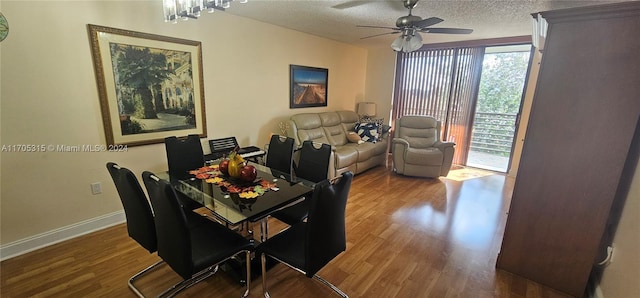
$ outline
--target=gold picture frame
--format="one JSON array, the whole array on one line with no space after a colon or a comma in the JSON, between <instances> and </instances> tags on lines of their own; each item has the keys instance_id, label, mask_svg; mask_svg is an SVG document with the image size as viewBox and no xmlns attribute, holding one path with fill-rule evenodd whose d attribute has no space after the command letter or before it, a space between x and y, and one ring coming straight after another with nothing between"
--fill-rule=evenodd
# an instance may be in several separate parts
<instances>
[{"instance_id":1,"label":"gold picture frame","mask_svg":"<svg viewBox=\"0 0 640 298\"><path fill-rule=\"evenodd\" d=\"M171 136L185 136L193 133L206 138L206 124L201 42L88 24L88 28L106 140L108 145L124 145L133 146L164 142L164 138Z\"/></svg>"}]
</instances>

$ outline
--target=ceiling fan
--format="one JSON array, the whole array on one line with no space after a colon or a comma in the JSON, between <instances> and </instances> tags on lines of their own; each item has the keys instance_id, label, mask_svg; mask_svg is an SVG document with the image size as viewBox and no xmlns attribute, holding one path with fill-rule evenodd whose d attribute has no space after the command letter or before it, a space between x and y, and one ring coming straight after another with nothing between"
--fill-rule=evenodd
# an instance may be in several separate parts
<instances>
[{"instance_id":1,"label":"ceiling fan","mask_svg":"<svg viewBox=\"0 0 640 298\"><path fill-rule=\"evenodd\" d=\"M361 38L363 39L385 35L402 33L399 37L395 39L391 46L396 51L411 52L419 49L422 45L422 38L420 33L464 34L469 34L473 32L473 29L448 28L430 28L434 25L444 21L442 18L433 17L422 19L421 17L412 15L412 10L417 4L418 0L403 0L403 6L409 10L409 14L401 17L396 20L396 27L374 26L359 25L356 27L390 29L394 31L365 37Z\"/></svg>"}]
</instances>

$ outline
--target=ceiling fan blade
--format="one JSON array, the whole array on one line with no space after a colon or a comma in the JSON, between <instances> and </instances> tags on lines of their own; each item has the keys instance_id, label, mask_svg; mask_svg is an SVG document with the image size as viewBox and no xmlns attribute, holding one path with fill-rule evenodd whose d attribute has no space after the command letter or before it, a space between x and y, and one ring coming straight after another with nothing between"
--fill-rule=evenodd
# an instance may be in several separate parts
<instances>
[{"instance_id":1,"label":"ceiling fan blade","mask_svg":"<svg viewBox=\"0 0 640 298\"><path fill-rule=\"evenodd\" d=\"M429 17L431 18L424 19L420 21L414 23L413 25L420 28L424 28L443 22L444 20L440 18L436 17Z\"/></svg>"},{"instance_id":2,"label":"ceiling fan blade","mask_svg":"<svg viewBox=\"0 0 640 298\"><path fill-rule=\"evenodd\" d=\"M331 8L336 9L347 9L367 4L375 4L378 9L383 9L385 5L385 8L392 9L399 12L406 12L406 7L405 9L403 2L405 1L393 0L382 1L380 0L351 0L331 6Z\"/></svg>"},{"instance_id":3,"label":"ceiling fan blade","mask_svg":"<svg viewBox=\"0 0 640 298\"><path fill-rule=\"evenodd\" d=\"M368 28L375 28L386 29L397 30L401 30L400 28L394 27L378 26L359 25L355 26L357 27Z\"/></svg>"},{"instance_id":4,"label":"ceiling fan blade","mask_svg":"<svg viewBox=\"0 0 640 298\"><path fill-rule=\"evenodd\" d=\"M407 12L407 8L404 5L405 0L400 1L396 0L393 0L389 1L380 1L381 3L386 5L388 8L399 12L403 12L405 13Z\"/></svg>"},{"instance_id":5,"label":"ceiling fan blade","mask_svg":"<svg viewBox=\"0 0 640 298\"><path fill-rule=\"evenodd\" d=\"M419 32L432 33L453 34L469 34L473 32L473 30L471 29L451 28L424 28Z\"/></svg>"},{"instance_id":6,"label":"ceiling fan blade","mask_svg":"<svg viewBox=\"0 0 640 298\"><path fill-rule=\"evenodd\" d=\"M366 39L380 36L384 35L397 34L401 32L399 31L395 31L397 32L390 32L379 34L368 36L360 38L361 39Z\"/></svg>"},{"instance_id":7,"label":"ceiling fan blade","mask_svg":"<svg viewBox=\"0 0 640 298\"><path fill-rule=\"evenodd\" d=\"M362 5L372 2L373 1L363 1L351 0L353 1L349 1L332 6L331 7L331 8L338 9L346 9L359 6Z\"/></svg>"}]
</instances>

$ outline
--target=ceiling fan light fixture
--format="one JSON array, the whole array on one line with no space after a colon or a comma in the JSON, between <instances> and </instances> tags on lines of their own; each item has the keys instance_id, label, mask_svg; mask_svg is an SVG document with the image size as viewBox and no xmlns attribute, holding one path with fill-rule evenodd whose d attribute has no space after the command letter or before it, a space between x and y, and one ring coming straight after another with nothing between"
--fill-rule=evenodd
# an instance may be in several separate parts
<instances>
[{"instance_id":1,"label":"ceiling fan light fixture","mask_svg":"<svg viewBox=\"0 0 640 298\"><path fill-rule=\"evenodd\" d=\"M408 45L410 52L417 50L421 48L423 44L421 35L419 33L415 33L408 41Z\"/></svg>"},{"instance_id":2,"label":"ceiling fan light fixture","mask_svg":"<svg viewBox=\"0 0 640 298\"><path fill-rule=\"evenodd\" d=\"M421 48L423 44L422 43L422 38L420 34L415 31L411 32L407 30L401 36L397 37L391 45L391 48L395 51L399 52L401 51L406 53L415 51Z\"/></svg>"},{"instance_id":3,"label":"ceiling fan light fixture","mask_svg":"<svg viewBox=\"0 0 640 298\"><path fill-rule=\"evenodd\" d=\"M406 38L404 43L403 46L402 50L405 54L406 53L412 52L409 41L411 40L411 37L407 37L409 38Z\"/></svg>"},{"instance_id":4,"label":"ceiling fan light fixture","mask_svg":"<svg viewBox=\"0 0 640 298\"><path fill-rule=\"evenodd\" d=\"M391 45L391 48L395 51L402 51L402 48L405 38L404 36L398 36Z\"/></svg>"}]
</instances>

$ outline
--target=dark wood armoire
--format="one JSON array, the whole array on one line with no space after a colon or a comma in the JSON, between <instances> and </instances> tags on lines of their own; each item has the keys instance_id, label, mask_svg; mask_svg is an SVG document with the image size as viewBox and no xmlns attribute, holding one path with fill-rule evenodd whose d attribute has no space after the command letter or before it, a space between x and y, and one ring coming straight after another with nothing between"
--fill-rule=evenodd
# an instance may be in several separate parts
<instances>
[{"instance_id":1,"label":"dark wood armoire","mask_svg":"<svg viewBox=\"0 0 640 298\"><path fill-rule=\"evenodd\" d=\"M542 12L549 26L520 165L518 171L497 267L577 297L583 296L592 269L601 256L602 243L606 243L619 216L630 182L630 174L637 164L640 127L640 2L619 3Z\"/></svg>"}]
</instances>

